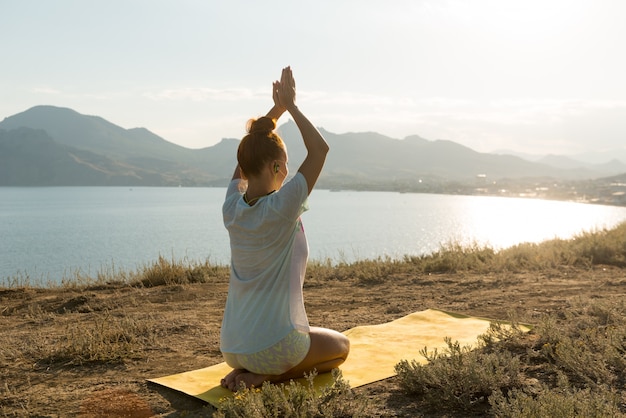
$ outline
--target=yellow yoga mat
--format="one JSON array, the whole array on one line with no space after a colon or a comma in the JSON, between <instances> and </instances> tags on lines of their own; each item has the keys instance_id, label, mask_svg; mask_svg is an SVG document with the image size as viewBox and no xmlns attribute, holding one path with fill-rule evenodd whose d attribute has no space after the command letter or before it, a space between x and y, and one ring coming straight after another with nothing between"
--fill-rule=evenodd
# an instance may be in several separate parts
<instances>
[{"instance_id":1,"label":"yellow yoga mat","mask_svg":"<svg viewBox=\"0 0 626 418\"><path fill-rule=\"evenodd\" d=\"M418 352L426 346L430 351L436 348L440 350L447 347L443 338L448 337L462 345L474 345L477 341L477 337L488 330L491 320L467 316L429 309L411 314L393 321L379 325L359 326L348 330L343 333L349 337L351 346L349 357L340 368L344 379L353 388L394 376L394 366L402 360L415 360L423 364L427 360ZM148 381L188 394L217 406L223 397L231 396L232 392L220 386L220 380L232 370L227 364L221 363L210 367L148 380ZM333 383L332 373L324 373L315 377L315 386L321 388Z\"/></svg>"}]
</instances>

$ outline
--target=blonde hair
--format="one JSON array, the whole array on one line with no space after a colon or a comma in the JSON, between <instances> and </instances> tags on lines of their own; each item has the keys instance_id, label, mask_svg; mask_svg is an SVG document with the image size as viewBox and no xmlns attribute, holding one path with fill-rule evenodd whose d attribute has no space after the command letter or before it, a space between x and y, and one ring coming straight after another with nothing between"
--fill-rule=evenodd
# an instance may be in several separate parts
<instances>
[{"instance_id":1,"label":"blonde hair","mask_svg":"<svg viewBox=\"0 0 626 418\"><path fill-rule=\"evenodd\" d=\"M257 119L250 119L247 124L246 129L248 133L240 142L237 153L237 159L241 170L246 178L260 175L264 166L270 161L280 159L285 151L285 144L278 134L275 133L276 124L275 120L265 116Z\"/></svg>"}]
</instances>

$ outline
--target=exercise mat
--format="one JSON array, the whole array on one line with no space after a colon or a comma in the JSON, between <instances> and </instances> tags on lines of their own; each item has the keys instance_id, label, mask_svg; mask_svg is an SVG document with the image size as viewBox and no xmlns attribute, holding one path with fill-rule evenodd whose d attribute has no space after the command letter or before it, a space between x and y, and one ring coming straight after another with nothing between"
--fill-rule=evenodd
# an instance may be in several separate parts
<instances>
[{"instance_id":1,"label":"exercise mat","mask_svg":"<svg viewBox=\"0 0 626 418\"><path fill-rule=\"evenodd\" d=\"M478 336L487 332L492 320L430 309L413 313L393 321L378 325L358 326L343 332L349 337L351 347L349 357L340 368L343 378L353 388L395 376L395 365L402 360L414 360L425 365L426 360L419 352L426 346L430 352L436 348L440 351L447 347L444 338L448 337L453 341L458 341L462 346L476 344ZM232 396L232 392L220 386L220 380L233 369L223 362L209 367L149 380L148 381L188 394L217 406L223 397ZM314 386L320 390L334 382L331 373L324 373L315 377ZM306 382L305 378L298 381ZM525 331L530 328L522 327Z\"/></svg>"}]
</instances>

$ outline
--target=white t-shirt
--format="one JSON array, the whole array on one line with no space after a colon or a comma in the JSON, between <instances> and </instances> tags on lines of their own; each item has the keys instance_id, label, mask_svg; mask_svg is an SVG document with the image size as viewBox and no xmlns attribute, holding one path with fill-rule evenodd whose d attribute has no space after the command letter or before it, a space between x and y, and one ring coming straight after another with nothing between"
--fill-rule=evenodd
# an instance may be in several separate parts
<instances>
[{"instance_id":1,"label":"white t-shirt","mask_svg":"<svg viewBox=\"0 0 626 418\"><path fill-rule=\"evenodd\" d=\"M251 354L267 348L278 342L294 329L309 332L309 325L304 306L302 290L308 256L308 245L300 217L307 208L308 186L302 173L298 173L276 192L261 198L251 207L245 202L238 188L240 180L234 180L229 184L223 208L224 224L229 233L231 248L231 271L228 294L221 331L221 352Z\"/></svg>"}]
</instances>

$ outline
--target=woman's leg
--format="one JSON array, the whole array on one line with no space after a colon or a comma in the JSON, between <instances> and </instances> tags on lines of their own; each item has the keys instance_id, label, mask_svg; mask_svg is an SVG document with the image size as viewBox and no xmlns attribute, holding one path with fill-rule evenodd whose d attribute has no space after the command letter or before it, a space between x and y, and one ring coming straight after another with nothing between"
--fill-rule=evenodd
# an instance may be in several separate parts
<instances>
[{"instance_id":1,"label":"woman's leg","mask_svg":"<svg viewBox=\"0 0 626 418\"><path fill-rule=\"evenodd\" d=\"M279 382L303 377L305 373L309 373L315 370L319 373L327 372L338 367L345 361L349 353L350 345L348 338L344 335L336 331L328 329L316 327L311 327L310 333L311 345L308 353L302 362L293 368L280 375L270 375L258 374L245 371L236 374L231 385L226 385L232 390L237 390L243 382L247 388L252 386L259 387L264 381Z\"/></svg>"},{"instance_id":2,"label":"woman's leg","mask_svg":"<svg viewBox=\"0 0 626 418\"><path fill-rule=\"evenodd\" d=\"M301 377L305 373L315 370L319 373L324 373L338 367L345 362L350 350L350 343L348 338L341 333L330 329L315 327L311 327L310 333L311 341L309 352L302 362L286 373L297 374Z\"/></svg>"}]
</instances>

